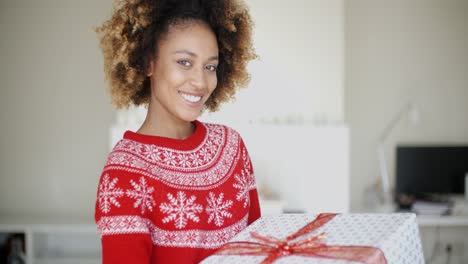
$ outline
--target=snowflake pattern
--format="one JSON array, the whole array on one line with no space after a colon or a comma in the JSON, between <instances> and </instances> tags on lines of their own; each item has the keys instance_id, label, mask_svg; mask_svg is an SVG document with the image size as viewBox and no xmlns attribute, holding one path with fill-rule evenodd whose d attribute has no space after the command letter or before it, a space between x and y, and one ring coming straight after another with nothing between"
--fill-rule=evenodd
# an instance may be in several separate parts
<instances>
[{"instance_id":1,"label":"snowflake pattern","mask_svg":"<svg viewBox=\"0 0 468 264\"><path fill-rule=\"evenodd\" d=\"M247 225L248 213L245 216L231 225L222 228L211 230L189 229L191 230L175 230L173 231L158 227L149 219L134 215L112 216L104 216L97 222L97 226L102 236L112 235L140 233L141 234L149 234L154 245L170 247L185 247L194 248L215 249L220 247L245 228Z\"/></svg>"},{"instance_id":2,"label":"snowflake pattern","mask_svg":"<svg viewBox=\"0 0 468 264\"><path fill-rule=\"evenodd\" d=\"M104 168L104 172L111 170L130 170L138 173L146 177L161 181L169 186L175 188L197 190L205 189L209 185L216 187L226 181L231 175L230 173L238 161L239 149L241 141L239 134L234 130L222 125L209 124L203 123L206 128L206 135L202 143L197 148L187 151L175 150L150 144L146 144L136 141L128 139L124 139L120 140L109 155L106 164ZM183 175L179 172L184 171Z\"/></svg>"},{"instance_id":3,"label":"snowflake pattern","mask_svg":"<svg viewBox=\"0 0 468 264\"><path fill-rule=\"evenodd\" d=\"M171 151L166 150L163 154L164 158L164 162L168 165L172 165L173 166L177 164L175 153Z\"/></svg>"},{"instance_id":4,"label":"snowflake pattern","mask_svg":"<svg viewBox=\"0 0 468 264\"><path fill-rule=\"evenodd\" d=\"M236 132L229 128L219 125L203 123L203 125L208 132L200 145L200 147L189 151L180 151L149 144L143 144L132 140L124 139L120 140L113 149L113 152L118 152L123 151L134 154L148 162L154 162L167 168L195 168L208 165L215 162L215 156L219 155L222 150L222 145L225 145L226 133L229 134L228 137L233 136L238 136ZM112 159L111 164L115 161L120 163L124 160Z\"/></svg>"},{"instance_id":5,"label":"snowflake pattern","mask_svg":"<svg viewBox=\"0 0 468 264\"><path fill-rule=\"evenodd\" d=\"M236 195L236 200L241 201L243 200L243 207L245 208L250 203L250 199L249 192L251 189L255 189L255 184L254 177L250 170L250 160L247 155L245 149L243 149L242 154L243 163L244 166L241 172L241 175L235 175L234 177L236 181L233 185L234 188L239 189L238 193Z\"/></svg>"},{"instance_id":6,"label":"snowflake pattern","mask_svg":"<svg viewBox=\"0 0 468 264\"><path fill-rule=\"evenodd\" d=\"M148 144L128 139L121 140L109 156L103 174L109 173L106 180L104 176L100 188L113 189L109 192L115 196L108 203L108 209L119 210L114 207L127 207L138 214L119 216L102 216L99 225L102 235L110 235L136 233L150 234L153 244L171 247L198 247L210 249L218 248L229 240L247 226L248 209L233 210L233 206L248 207L250 202L249 191L256 188L251 165L241 138L237 132L225 126L217 125L203 124L207 129L206 136L197 148L186 151L167 148L152 144ZM156 199L157 195L156 187L151 184L153 180L177 190L161 193L162 197ZM128 171L139 175L130 179L116 178L111 170ZM195 193L191 195L194 190L201 190L203 195ZM223 188L230 186L230 196ZM205 230L207 226L217 227L213 230ZM140 211L146 215L141 216ZM244 213L242 218L240 212Z\"/></svg>"},{"instance_id":7,"label":"snowflake pattern","mask_svg":"<svg viewBox=\"0 0 468 264\"><path fill-rule=\"evenodd\" d=\"M99 193L98 198L100 210L104 213L109 213L113 204L116 207L120 207L120 202L116 199L121 197L124 195L124 191L120 188L116 188L116 185L118 181L118 178L114 178L111 182L108 174L105 174L105 175L102 182L99 187Z\"/></svg>"},{"instance_id":8,"label":"snowflake pattern","mask_svg":"<svg viewBox=\"0 0 468 264\"><path fill-rule=\"evenodd\" d=\"M208 147L207 149L206 147L201 149L200 154L203 158L204 161L207 162L211 160L212 158L212 154L208 151Z\"/></svg>"},{"instance_id":9,"label":"snowflake pattern","mask_svg":"<svg viewBox=\"0 0 468 264\"><path fill-rule=\"evenodd\" d=\"M185 239L186 243L190 244L194 244L197 243L198 237L196 232L194 231L191 232L189 231L186 236Z\"/></svg>"},{"instance_id":10,"label":"snowflake pattern","mask_svg":"<svg viewBox=\"0 0 468 264\"><path fill-rule=\"evenodd\" d=\"M178 159L179 157L179 165L183 168L185 168L190 167L191 163L189 159L189 157L190 156L186 155L179 154Z\"/></svg>"},{"instance_id":11,"label":"snowflake pattern","mask_svg":"<svg viewBox=\"0 0 468 264\"><path fill-rule=\"evenodd\" d=\"M202 213L203 209L202 205L194 203L197 198L193 195L187 199L186 194L181 191L177 192L177 197L175 197L170 193L167 194L167 198L169 199L169 203L164 203L160 204L160 211L168 215L162 219L162 223L167 223L171 221L174 221L175 226L177 229L181 229L185 227L190 219L191 220L198 223L200 220L196 213Z\"/></svg>"},{"instance_id":12,"label":"snowflake pattern","mask_svg":"<svg viewBox=\"0 0 468 264\"><path fill-rule=\"evenodd\" d=\"M215 194L212 192L209 193L209 198L207 198L207 202L208 204L205 210L209 215L208 223L211 223L214 219L214 224L219 227L223 225L224 221L224 218L231 218L232 214L227 210L232 206L233 202L231 200L223 201L224 197L224 194L222 193L219 194L218 198L216 198Z\"/></svg>"},{"instance_id":13,"label":"snowflake pattern","mask_svg":"<svg viewBox=\"0 0 468 264\"><path fill-rule=\"evenodd\" d=\"M134 189L132 190L127 190L126 193L127 196L135 200L134 204L134 208L139 208L137 207L141 206L141 213L144 214L147 208L150 212L151 211L153 210L153 206L155 206L155 202L153 197L152 194L154 191L154 187L148 187L146 181L144 177L140 177L139 184L135 183L132 179L130 182Z\"/></svg>"},{"instance_id":14,"label":"snowflake pattern","mask_svg":"<svg viewBox=\"0 0 468 264\"><path fill-rule=\"evenodd\" d=\"M158 148L154 145L147 145L145 144L143 148L143 149L142 153L147 156L152 160L156 161L161 162L161 154Z\"/></svg>"},{"instance_id":15,"label":"snowflake pattern","mask_svg":"<svg viewBox=\"0 0 468 264\"><path fill-rule=\"evenodd\" d=\"M191 153L193 154L190 154L190 158L192 161L192 165L193 167L197 167L203 165L203 162L200 156L195 153Z\"/></svg>"},{"instance_id":16,"label":"snowflake pattern","mask_svg":"<svg viewBox=\"0 0 468 264\"><path fill-rule=\"evenodd\" d=\"M210 140L206 142L206 148L209 152L214 154L215 153L217 149L217 145L215 145L213 141Z\"/></svg>"}]
</instances>

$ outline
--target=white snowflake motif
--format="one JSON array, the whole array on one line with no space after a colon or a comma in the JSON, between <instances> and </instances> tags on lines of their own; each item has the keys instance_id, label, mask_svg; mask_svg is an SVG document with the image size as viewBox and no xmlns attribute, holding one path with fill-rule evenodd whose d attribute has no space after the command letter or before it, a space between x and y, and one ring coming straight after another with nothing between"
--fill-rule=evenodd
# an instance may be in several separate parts
<instances>
[{"instance_id":1,"label":"white snowflake motif","mask_svg":"<svg viewBox=\"0 0 468 264\"><path fill-rule=\"evenodd\" d=\"M107 218L101 218L98 223L98 230L100 231L104 231L113 230L111 229L115 226L111 223L113 222Z\"/></svg>"},{"instance_id":2,"label":"white snowflake motif","mask_svg":"<svg viewBox=\"0 0 468 264\"><path fill-rule=\"evenodd\" d=\"M136 200L134 203L134 208L139 208L137 207L141 206L141 213L144 214L146 210L152 211L153 208L156 204L152 195L154 191L154 187L148 187L146 181L144 177L140 177L140 181L139 179L140 184L135 183L133 180L130 180L131 185L133 186L134 190L127 190L126 195L131 198Z\"/></svg>"},{"instance_id":3,"label":"white snowflake motif","mask_svg":"<svg viewBox=\"0 0 468 264\"><path fill-rule=\"evenodd\" d=\"M236 200L240 201L244 200L243 206L245 209L250 202L249 190L253 189L255 188L255 184L254 180L253 175L250 171L250 162L245 151L243 149L242 158L244 162L244 167L242 171L241 170L241 175L235 175L236 183L232 184L234 188L239 189L238 193L236 195Z\"/></svg>"},{"instance_id":4,"label":"white snowflake motif","mask_svg":"<svg viewBox=\"0 0 468 264\"><path fill-rule=\"evenodd\" d=\"M251 184L247 176L242 172L242 176L238 175L235 175L236 183L232 185L234 188L239 189L238 193L236 195L236 200L240 201L244 200L243 207L246 208L250 201L249 192Z\"/></svg>"},{"instance_id":5,"label":"white snowflake motif","mask_svg":"<svg viewBox=\"0 0 468 264\"><path fill-rule=\"evenodd\" d=\"M177 162L176 161L176 157L173 152L165 150L163 154L164 158L164 162L168 165L170 165L175 166Z\"/></svg>"},{"instance_id":6,"label":"white snowflake motif","mask_svg":"<svg viewBox=\"0 0 468 264\"><path fill-rule=\"evenodd\" d=\"M114 161L113 159L114 163L115 163L123 165L131 166L131 161L132 161L131 157L130 157L126 155L121 153L117 153L116 155L115 153Z\"/></svg>"},{"instance_id":7,"label":"white snowflake motif","mask_svg":"<svg viewBox=\"0 0 468 264\"><path fill-rule=\"evenodd\" d=\"M205 146L208 151L214 154L216 149L216 147L213 143L213 141L209 140L206 142L206 146Z\"/></svg>"},{"instance_id":8,"label":"white snowflake motif","mask_svg":"<svg viewBox=\"0 0 468 264\"><path fill-rule=\"evenodd\" d=\"M185 241L190 244L198 242L197 241L198 237L196 233L195 232L191 232L187 234Z\"/></svg>"},{"instance_id":9,"label":"white snowflake motif","mask_svg":"<svg viewBox=\"0 0 468 264\"><path fill-rule=\"evenodd\" d=\"M148 167L148 163L142 160L138 159L133 159L131 163L133 167L144 169L146 169Z\"/></svg>"},{"instance_id":10,"label":"white snowflake motif","mask_svg":"<svg viewBox=\"0 0 468 264\"><path fill-rule=\"evenodd\" d=\"M244 165L244 170L246 174L250 175L252 174L250 170L250 159L249 159L245 149L245 147L242 152L242 157Z\"/></svg>"},{"instance_id":11,"label":"white snowflake motif","mask_svg":"<svg viewBox=\"0 0 468 264\"><path fill-rule=\"evenodd\" d=\"M223 130L224 130L222 126L218 126L214 125L216 126L211 126L210 129L211 129L213 133L209 133L212 135L216 135L215 136L219 137L223 134Z\"/></svg>"},{"instance_id":12,"label":"white snowflake motif","mask_svg":"<svg viewBox=\"0 0 468 264\"><path fill-rule=\"evenodd\" d=\"M229 239L233 237L231 236L234 236L234 234L238 234L239 233L244 229L245 225L244 226L240 225L236 225L231 231L231 235L229 237L228 235Z\"/></svg>"},{"instance_id":13,"label":"white snowflake motif","mask_svg":"<svg viewBox=\"0 0 468 264\"><path fill-rule=\"evenodd\" d=\"M216 236L216 240L221 242L225 242L229 240L230 239L229 235L225 232L219 232Z\"/></svg>"},{"instance_id":14,"label":"white snowflake motif","mask_svg":"<svg viewBox=\"0 0 468 264\"><path fill-rule=\"evenodd\" d=\"M222 145L223 138L222 135L213 135L215 136L211 137L211 139L215 145L220 146L218 145ZM222 133L222 129L221 132L219 133Z\"/></svg>"},{"instance_id":15,"label":"white snowflake motif","mask_svg":"<svg viewBox=\"0 0 468 264\"><path fill-rule=\"evenodd\" d=\"M207 198L207 202L208 204L206 208L206 213L210 214L209 215L208 223L211 223L214 219L214 224L219 227L223 225L225 216L227 218L231 218L232 214L228 212L228 209L232 206L233 202L231 200L223 201L224 195L223 193L220 193L218 198L216 198L215 194L212 192L209 193L209 198Z\"/></svg>"},{"instance_id":16,"label":"white snowflake motif","mask_svg":"<svg viewBox=\"0 0 468 264\"><path fill-rule=\"evenodd\" d=\"M202 148L200 152L200 154L203 158L204 161L210 161L212 157L212 155L208 150L207 148Z\"/></svg>"},{"instance_id":17,"label":"white snowflake motif","mask_svg":"<svg viewBox=\"0 0 468 264\"><path fill-rule=\"evenodd\" d=\"M187 200L186 195L183 191L179 191L176 198L170 193L167 194L170 203L164 203L160 204L160 210L164 213L169 215L162 219L162 223L167 223L173 220L177 229L181 229L185 227L189 219L193 221L198 223L200 219L196 214L203 212L203 207L199 204L193 203L197 198L193 195Z\"/></svg>"},{"instance_id":18,"label":"white snowflake motif","mask_svg":"<svg viewBox=\"0 0 468 264\"><path fill-rule=\"evenodd\" d=\"M121 225L122 225L127 229L135 229L139 227L139 223L135 217L131 217L127 218L124 218L122 221Z\"/></svg>"},{"instance_id":19,"label":"white snowflake motif","mask_svg":"<svg viewBox=\"0 0 468 264\"><path fill-rule=\"evenodd\" d=\"M176 235L168 233L164 235L164 240L168 243L173 243L176 239Z\"/></svg>"},{"instance_id":20,"label":"white snowflake motif","mask_svg":"<svg viewBox=\"0 0 468 264\"><path fill-rule=\"evenodd\" d=\"M188 155L181 154L178 156L179 160L179 165L184 168L186 167L190 167L190 163Z\"/></svg>"},{"instance_id":21,"label":"white snowflake motif","mask_svg":"<svg viewBox=\"0 0 468 264\"><path fill-rule=\"evenodd\" d=\"M108 174L106 174L103 179L99 187L99 192L98 199L100 208L103 213L109 213L111 209L111 205L113 205L120 208L120 204L117 199L118 198L122 197L124 195L124 191L122 189L118 188L115 187L118 181L118 178L114 178L111 182Z\"/></svg>"},{"instance_id":22,"label":"white snowflake motif","mask_svg":"<svg viewBox=\"0 0 468 264\"><path fill-rule=\"evenodd\" d=\"M127 144L126 143L124 149L127 148L131 152L137 152L139 147L139 144L133 141L127 141L126 140Z\"/></svg>"},{"instance_id":23,"label":"white snowflake motif","mask_svg":"<svg viewBox=\"0 0 468 264\"><path fill-rule=\"evenodd\" d=\"M156 161L161 161L160 152L158 148L156 146L152 145L145 145L144 149L144 153L146 157L147 155L151 160Z\"/></svg>"},{"instance_id":24,"label":"white snowflake motif","mask_svg":"<svg viewBox=\"0 0 468 264\"><path fill-rule=\"evenodd\" d=\"M197 153L192 153L191 155L190 153L190 158L192 161L193 168L194 167L198 167L196 166L202 165L203 161L202 160Z\"/></svg>"}]
</instances>

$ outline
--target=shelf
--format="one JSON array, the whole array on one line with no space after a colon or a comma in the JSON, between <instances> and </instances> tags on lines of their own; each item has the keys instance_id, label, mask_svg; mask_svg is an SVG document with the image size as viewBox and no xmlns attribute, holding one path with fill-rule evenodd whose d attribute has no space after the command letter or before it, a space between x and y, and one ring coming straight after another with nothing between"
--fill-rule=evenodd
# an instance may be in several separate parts
<instances>
[{"instance_id":1,"label":"shelf","mask_svg":"<svg viewBox=\"0 0 468 264\"><path fill-rule=\"evenodd\" d=\"M18 221L8 221L14 224L8 224L4 219L0 225L0 233L25 233L26 253L27 263L34 264L96 264L101 263L101 248L99 234L94 223L89 224L83 223L69 223L65 224L57 223L42 224L48 222L44 220L30 221L36 224L29 224Z\"/></svg>"},{"instance_id":2,"label":"shelf","mask_svg":"<svg viewBox=\"0 0 468 264\"><path fill-rule=\"evenodd\" d=\"M425 227L442 226L446 227L455 226L463 226L468 227L468 216L442 216L434 215L436 216L424 215L417 215L417 219L419 227Z\"/></svg>"}]
</instances>

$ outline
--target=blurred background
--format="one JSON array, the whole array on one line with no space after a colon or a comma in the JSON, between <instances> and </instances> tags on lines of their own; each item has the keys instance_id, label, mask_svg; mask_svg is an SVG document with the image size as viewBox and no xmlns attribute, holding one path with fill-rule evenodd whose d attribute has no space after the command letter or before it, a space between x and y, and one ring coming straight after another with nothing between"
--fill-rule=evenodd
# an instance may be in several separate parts
<instances>
[{"instance_id":1,"label":"blurred background","mask_svg":"<svg viewBox=\"0 0 468 264\"><path fill-rule=\"evenodd\" d=\"M392 205L396 188L397 146L468 146L468 0L288 0L247 0L255 24L254 43L260 59L250 64L252 80L248 88L239 92L236 101L225 105L218 114L205 113L200 120L227 124L242 133L251 154L266 214L277 212L388 212L388 194ZM1 133L0 142L0 245L13 237L23 237L29 263L99 263L99 244L93 223L94 209L98 180L107 155L116 139L127 129L135 129L144 117L144 108L118 112L111 106L104 79L102 57L93 28L109 18L112 10L112 1L28 0L0 0L0 104ZM418 217L427 263L445 261L449 252L452 263L466 263L468 221L462 189L454 195L459 210L448 216Z\"/></svg>"}]
</instances>

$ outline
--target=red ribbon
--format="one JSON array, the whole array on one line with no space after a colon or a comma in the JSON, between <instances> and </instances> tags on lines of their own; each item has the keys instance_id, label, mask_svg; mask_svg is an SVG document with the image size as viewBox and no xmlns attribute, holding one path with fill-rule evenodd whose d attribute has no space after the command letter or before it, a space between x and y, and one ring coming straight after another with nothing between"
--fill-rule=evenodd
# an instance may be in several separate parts
<instances>
[{"instance_id":1,"label":"red ribbon","mask_svg":"<svg viewBox=\"0 0 468 264\"><path fill-rule=\"evenodd\" d=\"M361 262L367 264L386 264L387 262L383 253L379 248L368 246L330 246L325 244L325 233L321 233L312 237L294 242L290 242L299 237L310 233L322 226L334 218L337 214L324 213L317 216L315 220L306 225L293 234L282 240L273 237L261 235L255 232L250 233L251 237L259 242L230 242L221 247L215 254L222 255L242 255L255 256L264 255L268 256L260 263L265 264L270 264L282 257L293 255L308 257L326 258L333 259L341 259L351 261Z\"/></svg>"}]
</instances>

